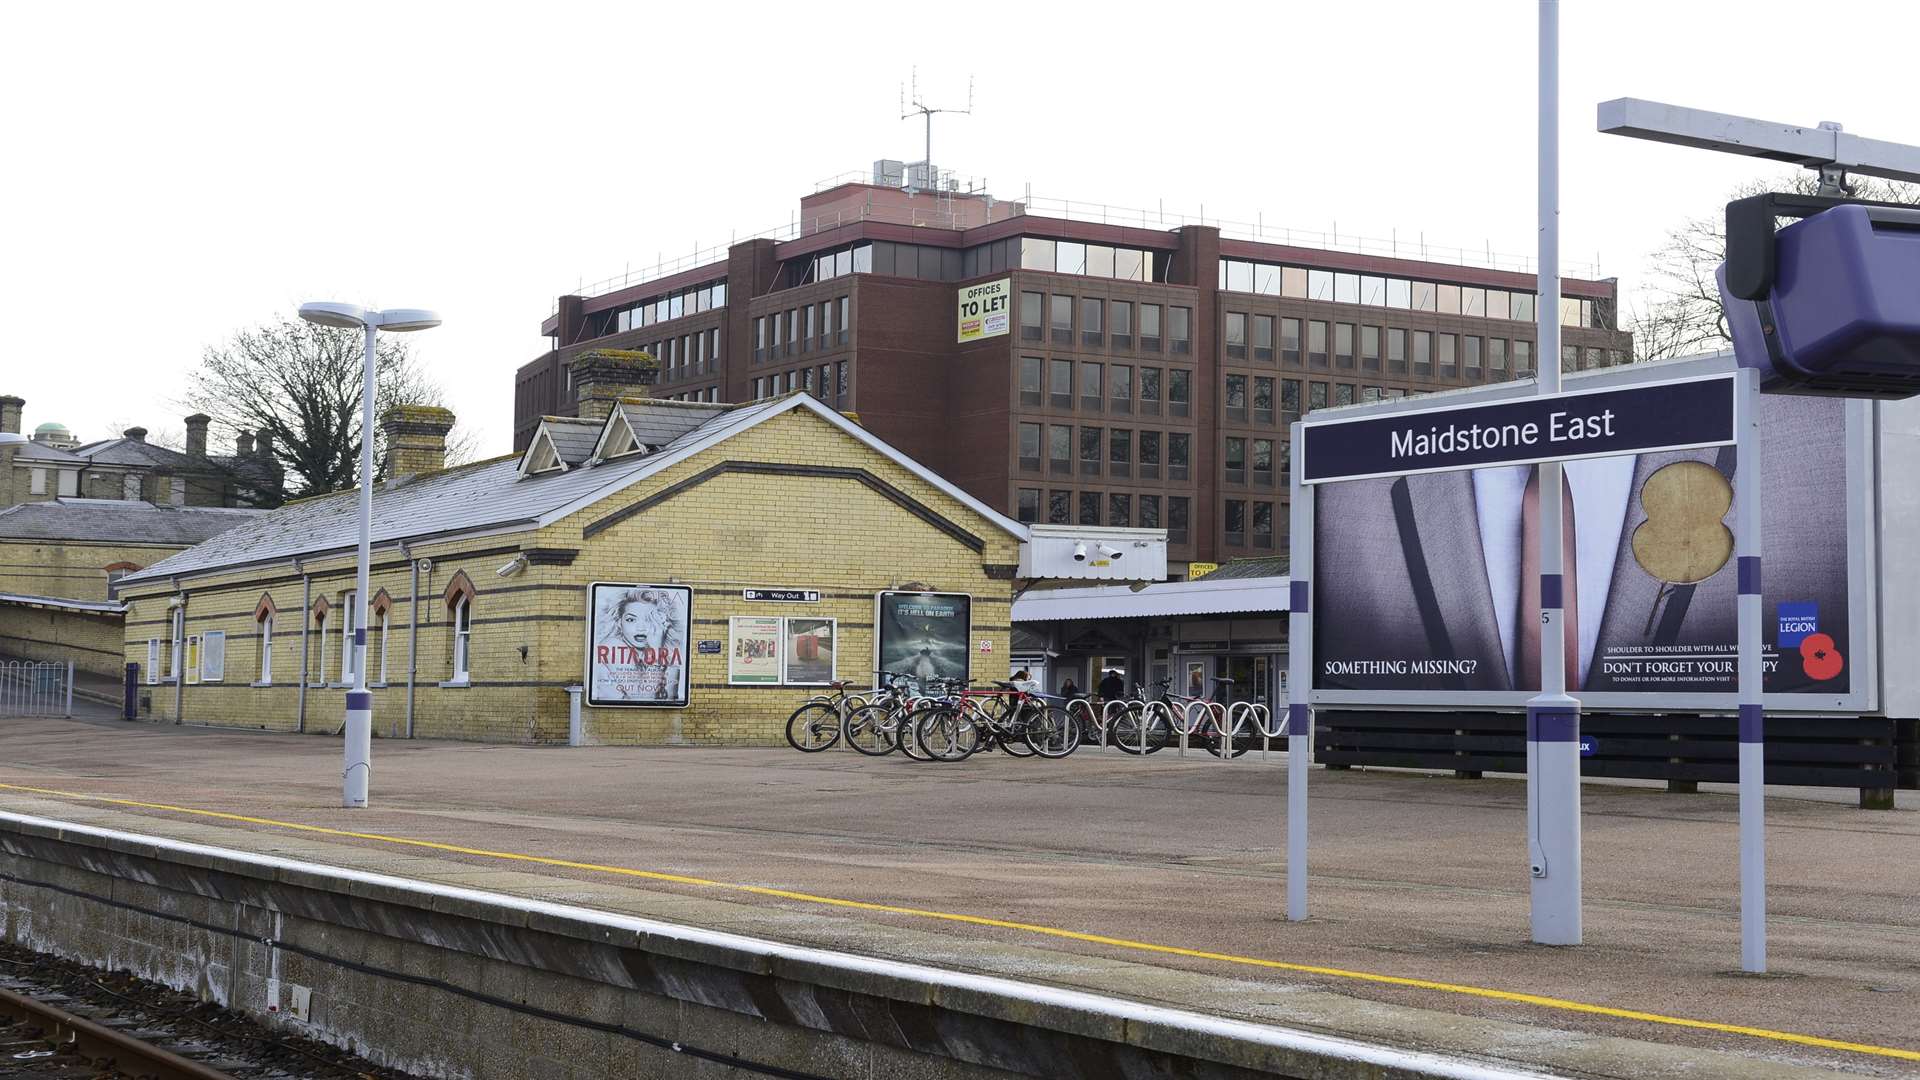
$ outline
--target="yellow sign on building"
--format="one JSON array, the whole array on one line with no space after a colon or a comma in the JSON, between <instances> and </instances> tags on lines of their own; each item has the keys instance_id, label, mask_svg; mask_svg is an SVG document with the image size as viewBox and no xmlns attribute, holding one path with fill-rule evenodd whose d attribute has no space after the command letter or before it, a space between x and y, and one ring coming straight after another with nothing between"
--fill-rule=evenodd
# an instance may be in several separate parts
<instances>
[{"instance_id":1,"label":"yellow sign on building","mask_svg":"<svg viewBox=\"0 0 1920 1080\"><path fill-rule=\"evenodd\" d=\"M1194 561L1189 563L1188 572L1188 580L1198 580L1219 569L1218 563Z\"/></svg>"},{"instance_id":2,"label":"yellow sign on building","mask_svg":"<svg viewBox=\"0 0 1920 1080\"><path fill-rule=\"evenodd\" d=\"M964 343L1007 334L1010 330L1011 298L1011 278L1002 279L961 287L958 292L957 311L957 342Z\"/></svg>"}]
</instances>

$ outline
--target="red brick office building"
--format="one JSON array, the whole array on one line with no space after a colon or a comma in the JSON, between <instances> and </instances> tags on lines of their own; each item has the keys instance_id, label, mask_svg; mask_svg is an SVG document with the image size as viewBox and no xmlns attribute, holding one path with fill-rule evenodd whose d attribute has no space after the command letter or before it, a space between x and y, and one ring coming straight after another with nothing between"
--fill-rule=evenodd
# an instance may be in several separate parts
<instances>
[{"instance_id":1,"label":"red brick office building","mask_svg":"<svg viewBox=\"0 0 1920 1080\"><path fill-rule=\"evenodd\" d=\"M1534 278L1531 274L1243 239L1212 225L1122 225L1035 213L1019 201L846 182L804 198L792 239L749 239L704 262L594 296L564 295L542 328L554 347L516 373L515 449L523 449L542 415L572 413L571 359L593 348L648 349L662 363L656 396L737 403L803 387L989 504L1023 520L1168 528L1170 562L1214 561L1286 550L1286 423L1315 408L1519 377L1534 368ZM1563 363L1570 370L1627 362L1632 338L1617 328L1615 281L1563 280ZM1008 332L960 344L956 300L963 286L1009 279Z\"/></svg>"}]
</instances>

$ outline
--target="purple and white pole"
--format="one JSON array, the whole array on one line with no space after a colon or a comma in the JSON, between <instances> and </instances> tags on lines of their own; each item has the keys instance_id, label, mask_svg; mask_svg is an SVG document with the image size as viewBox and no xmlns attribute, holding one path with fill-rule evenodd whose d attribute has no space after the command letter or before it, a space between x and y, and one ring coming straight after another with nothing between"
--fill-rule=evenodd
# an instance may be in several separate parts
<instances>
[{"instance_id":1,"label":"purple and white pole","mask_svg":"<svg viewBox=\"0 0 1920 1080\"><path fill-rule=\"evenodd\" d=\"M370 568L370 538L373 488L375 369L378 322L370 317L364 327L364 339L358 539L353 645L354 665L353 688L347 693L343 771L343 807L364 809L368 804L370 776L372 697L366 682L366 650Z\"/></svg>"},{"instance_id":2,"label":"purple and white pole","mask_svg":"<svg viewBox=\"0 0 1920 1080\"><path fill-rule=\"evenodd\" d=\"M1308 779L1312 745L1312 714L1308 699L1312 681L1311 582L1314 506L1311 490L1303 484L1302 424L1297 421L1290 426L1289 507L1289 605L1288 628L1289 667L1286 726L1288 761L1287 809L1287 918L1296 922L1307 918L1308 834Z\"/></svg>"},{"instance_id":3,"label":"purple and white pole","mask_svg":"<svg viewBox=\"0 0 1920 1080\"><path fill-rule=\"evenodd\" d=\"M1563 472L1558 461L1539 464L1540 693L1527 702L1528 826L1532 941L1543 944L1576 945L1582 942L1582 899L1579 702L1566 693L1563 531ZM1538 203L1537 393L1547 395L1561 392L1558 148L1558 0L1539 0Z\"/></svg>"},{"instance_id":4,"label":"purple and white pole","mask_svg":"<svg viewBox=\"0 0 1920 1080\"><path fill-rule=\"evenodd\" d=\"M1764 795L1763 602L1761 591L1761 453L1758 409L1760 371L1746 367L1739 372L1734 505L1738 587L1737 632L1739 862L1742 971L1761 974L1767 970Z\"/></svg>"}]
</instances>

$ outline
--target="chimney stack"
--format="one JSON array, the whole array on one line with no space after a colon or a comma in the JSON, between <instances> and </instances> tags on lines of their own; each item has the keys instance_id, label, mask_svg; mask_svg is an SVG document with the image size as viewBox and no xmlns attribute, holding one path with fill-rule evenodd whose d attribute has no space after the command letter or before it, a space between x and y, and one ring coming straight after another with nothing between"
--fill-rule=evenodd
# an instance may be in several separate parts
<instances>
[{"instance_id":1,"label":"chimney stack","mask_svg":"<svg viewBox=\"0 0 1920 1080\"><path fill-rule=\"evenodd\" d=\"M123 430L123 436L132 441L144 443L149 430L143 427L136 426Z\"/></svg>"},{"instance_id":2,"label":"chimney stack","mask_svg":"<svg viewBox=\"0 0 1920 1080\"><path fill-rule=\"evenodd\" d=\"M235 438L235 456L244 459L254 455L254 436L251 432L242 431Z\"/></svg>"},{"instance_id":3,"label":"chimney stack","mask_svg":"<svg viewBox=\"0 0 1920 1080\"><path fill-rule=\"evenodd\" d=\"M185 451L189 456L204 458L207 453L207 436L211 417L205 414L197 413L184 418L186 428Z\"/></svg>"},{"instance_id":4,"label":"chimney stack","mask_svg":"<svg viewBox=\"0 0 1920 1080\"><path fill-rule=\"evenodd\" d=\"M650 354L639 350L595 349L578 354L571 363L571 373L577 396L577 417L605 421L619 400L653 385L658 375L658 363Z\"/></svg>"},{"instance_id":5,"label":"chimney stack","mask_svg":"<svg viewBox=\"0 0 1920 1080\"><path fill-rule=\"evenodd\" d=\"M400 405L389 408L381 415L381 428L386 437L386 478L392 482L408 476L439 470L445 467L446 437L456 421L454 414L445 408L423 405Z\"/></svg>"},{"instance_id":6,"label":"chimney stack","mask_svg":"<svg viewBox=\"0 0 1920 1080\"><path fill-rule=\"evenodd\" d=\"M24 399L17 396L7 395L0 397L0 433L20 434L24 404Z\"/></svg>"},{"instance_id":7,"label":"chimney stack","mask_svg":"<svg viewBox=\"0 0 1920 1080\"><path fill-rule=\"evenodd\" d=\"M274 456L274 437L268 429L260 429L256 434L255 452L260 458L271 460Z\"/></svg>"}]
</instances>

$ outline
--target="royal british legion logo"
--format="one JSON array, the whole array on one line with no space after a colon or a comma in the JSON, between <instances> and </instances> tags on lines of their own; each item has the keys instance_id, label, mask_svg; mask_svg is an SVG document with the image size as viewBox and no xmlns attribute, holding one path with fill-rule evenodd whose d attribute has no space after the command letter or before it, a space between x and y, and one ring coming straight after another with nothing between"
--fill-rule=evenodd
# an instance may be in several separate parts
<instances>
[{"instance_id":1,"label":"royal british legion logo","mask_svg":"<svg viewBox=\"0 0 1920 1080\"><path fill-rule=\"evenodd\" d=\"M1802 602L1779 602L1777 614L1778 618L1777 646L1781 648L1794 648L1799 646L1807 636L1818 632L1818 602L1806 601Z\"/></svg>"}]
</instances>

